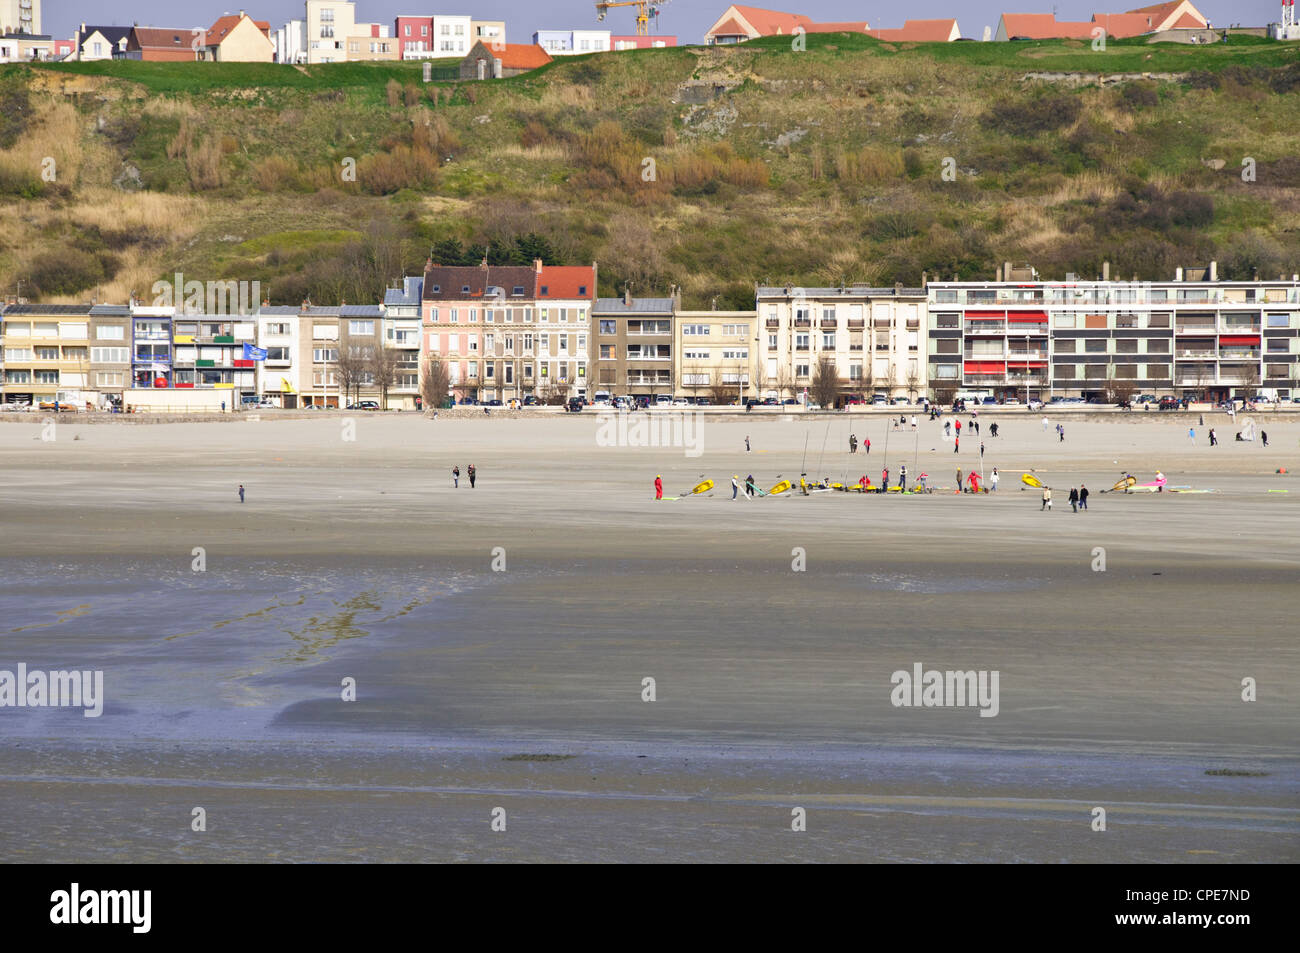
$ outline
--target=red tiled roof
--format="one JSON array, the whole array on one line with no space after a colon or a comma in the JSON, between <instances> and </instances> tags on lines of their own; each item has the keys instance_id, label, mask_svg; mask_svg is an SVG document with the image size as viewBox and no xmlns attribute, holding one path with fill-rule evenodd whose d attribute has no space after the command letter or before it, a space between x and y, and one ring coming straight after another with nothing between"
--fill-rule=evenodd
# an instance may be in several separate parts
<instances>
[{"instance_id":1,"label":"red tiled roof","mask_svg":"<svg viewBox=\"0 0 1300 953\"><path fill-rule=\"evenodd\" d=\"M504 50L485 44L492 51L494 58L501 60L503 69L513 69L528 70L542 66L552 61L552 57L546 51L536 44L504 44Z\"/></svg>"},{"instance_id":2,"label":"red tiled roof","mask_svg":"<svg viewBox=\"0 0 1300 953\"><path fill-rule=\"evenodd\" d=\"M865 20L858 22L808 22L803 25L806 32L811 33L850 32L865 32L868 28L868 24Z\"/></svg>"},{"instance_id":3,"label":"red tiled roof","mask_svg":"<svg viewBox=\"0 0 1300 953\"><path fill-rule=\"evenodd\" d=\"M734 5L734 9L763 36L792 33L795 27L800 26L807 30L811 22L806 16L746 6Z\"/></svg>"},{"instance_id":4,"label":"red tiled roof","mask_svg":"<svg viewBox=\"0 0 1300 953\"><path fill-rule=\"evenodd\" d=\"M216 20L207 33L205 40L205 45L212 46L221 43L242 19L239 15L224 15ZM265 21L252 21L261 32L269 37L270 23Z\"/></svg>"},{"instance_id":5,"label":"red tiled roof","mask_svg":"<svg viewBox=\"0 0 1300 953\"><path fill-rule=\"evenodd\" d=\"M957 21L953 18L941 19L907 20L901 29L881 29L868 31L870 35L878 39L896 42L947 42L952 38L957 27Z\"/></svg>"},{"instance_id":6,"label":"red tiled roof","mask_svg":"<svg viewBox=\"0 0 1300 953\"><path fill-rule=\"evenodd\" d=\"M1165 20L1171 16L1183 4L1183 0L1169 0L1169 2L1147 6L1127 11L1129 13L1150 15L1152 20L1152 29L1159 29ZM1204 28L1208 23L1196 8L1192 5L1190 10L1185 12L1172 26L1182 28Z\"/></svg>"},{"instance_id":7,"label":"red tiled roof","mask_svg":"<svg viewBox=\"0 0 1300 953\"><path fill-rule=\"evenodd\" d=\"M595 300L595 269L590 266L543 266L541 273L537 277L537 300L556 299L582 299Z\"/></svg>"},{"instance_id":8,"label":"red tiled roof","mask_svg":"<svg viewBox=\"0 0 1300 953\"><path fill-rule=\"evenodd\" d=\"M1153 18L1147 14L1133 13L1111 14L1097 13L1093 15L1092 22L1103 27L1108 36L1119 38L1138 36L1152 31L1154 24Z\"/></svg>"},{"instance_id":9,"label":"red tiled roof","mask_svg":"<svg viewBox=\"0 0 1300 953\"><path fill-rule=\"evenodd\" d=\"M1021 14L1003 13L1002 22L1008 38L1023 37L1034 39L1069 38L1090 38L1094 24L1090 22L1078 22L1056 21L1054 14Z\"/></svg>"},{"instance_id":10,"label":"red tiled roof","mask_svg":"<svg viewBox=\"0 0 1300 953\"><path fill-rule=\"evenodd\" d=\"M132 32L138 49L150 49L191 50L191 41L193 34L190 29L177 29L142 27L134 27Z\"/></svg>"},{"instance_id":11,"label":"red tiled roof","mask_svg":"<svg viewBox=\"0 0 1300 953\"><path fill-rule=\"evenodd\" d=\"M733 16L711 32L711 35L718 36L749 36L748 31L743 28Z\"/></svg>"}]
</instances>

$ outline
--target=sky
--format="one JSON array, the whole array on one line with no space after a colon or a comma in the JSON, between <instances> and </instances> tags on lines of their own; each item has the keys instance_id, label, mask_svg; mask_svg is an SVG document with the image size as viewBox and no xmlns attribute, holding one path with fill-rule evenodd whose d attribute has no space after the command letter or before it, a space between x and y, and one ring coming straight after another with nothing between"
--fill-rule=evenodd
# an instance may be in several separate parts
<instances>
[{"instance_id":1,"label":"sky","mask_svg":"<svg viewBox=\"0 0 1300 953\"><path fill-rule=\"evenodd\" d=\"M1087 21L1094 12L1122 12L1156 0L1055 0L921 0L900 10L896 4L855 2L851 0L800 0L796 2L748 3L805 15L820 22L867 21L872 28L900 27L906 16L921 18L956 17L963 36L980 39L985 25L995 29L1000 12L1056 12L1058 19ZM617 34L635 33L634 8L612 9L603 23L597 23L593 0L437 0L356 0L357 20L392 25L395 15L468 14L481 19L506 19L508 42L529 42L537 29L608 29ZM220 15L243 8L256 19L269 21L274 28L305 14L302 0L109 0L42 0L43 31L61 37L70 37L82 22L100 25L208 26ZM680 42L701 43L704 32L728 8L726 0L671 0L662 6L657 33L677 36ZM1192 0L1212 25L1237 24L1260 26L1279 20L1280 3L1270 0Z\"/></svg>"}]
</instances>

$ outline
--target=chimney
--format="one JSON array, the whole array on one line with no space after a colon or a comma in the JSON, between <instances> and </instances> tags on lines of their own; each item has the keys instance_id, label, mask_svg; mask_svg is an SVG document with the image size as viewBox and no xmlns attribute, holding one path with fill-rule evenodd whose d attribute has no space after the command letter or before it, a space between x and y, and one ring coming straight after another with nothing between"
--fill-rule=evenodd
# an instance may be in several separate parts
<instances>
[{"instance_id":1,"label":"chimney","mask_svg":"<svg viewBox=\"0 0 1300 953\"><path fill-rule=\"evenodd\" d=\"M995 270L995 282L1003 282L1003 273L1002 266L998 265Z\"/></svg>"},{"instance_id":2,"label":"chimney","mask_svg":"<svg viewBox=\"0 0 1300 953\"><path fill-rule=\"evenodd\" d=\"M1175 274L1175 281L1182 282L1183 280L1184 271L1182 267L1177 267Z\"/></svg>"},{"instance_id":3,"label":"chimney","mask_svg":"<svg viewBox=\"0 0 1300 953\"><path fill-rule=\"evenodd\" d=\"M1103 281L1110 281L1110 263L1108 260L1103 262L1102 277Z\"/></svg>"},{"instance_id":4,"label":"chimney","mask_svg":"<svg viewBox=\"0 0 1300 953\"><path fill-rule=\"evenodd\" d=\"M928 276L926 271L923 271L921 278L921 286L924 291L928 286Z\"/></svg>"},{"instance_id":5,"label":"chimney","mask_svg":"<svg viewBox=\"0 0 1300 953\"><path fill-rule=\"evenodd\" d=\"M1209 268L1209 279L1212 283L1218 280L1217 271L1217 260L1211 260Z\"/></svg>"},{"instance_id":6,"label":"chimney","mask_svg":"<svg viewBox=\"0 0 1300 953\"><path fill-rule=\"evenodd\" d=\"M630 286L625 286L624 302L625 306L630 307L632 302L630 291Z\"/></svg>"},{"instance_id":7,"label":"chimney","mask_svg":"<svg viewBox=\"0 0 1300 953\"><path fill-rule=\"evenodd\" d=\"M536 258L533 263L534 267L536 273L540 275L542 272L543 266L543 262L541 258Z\"/></svg>"},{"instance_id":8,"label":"chimney","mask_svg":"<svg viewBox=\"0 0 1300 953\"><path fill-rule=\"evenodd\" d=\"M1003 281L1011 281L1012 266L1010 261L1004 262L1003 275Z\"/></svg>"}]
</instances>

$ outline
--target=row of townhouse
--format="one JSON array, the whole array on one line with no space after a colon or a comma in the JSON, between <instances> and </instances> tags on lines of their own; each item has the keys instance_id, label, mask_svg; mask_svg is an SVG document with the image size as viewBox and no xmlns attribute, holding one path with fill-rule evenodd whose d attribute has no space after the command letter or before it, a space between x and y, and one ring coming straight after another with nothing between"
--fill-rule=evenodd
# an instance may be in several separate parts
<instances>
[{"instance_id":1,"label":"row of townhouse","mask_svg":"<svg viewBox=\"0 0 1300 953\"><path fill-rule=\"evenodd\" d=\"M1178 271L1170 282L1112 281L1107 264L1100 280L1043 281L1032 268L1003 266L992 281L925 281L923 287L757 287L754 311L685 311L679 296L598 298L596 266L445 266L429 262L421 276L406 277L377 304L285 307L265 304L248 314L207 314L156 306L10 304L0 312L0 378L4 403L62 403L74 406L213 409L259 400L285 407L336 407L371 398L391 408L417 408L434 361L445 368L451 398L486 400L612 396L709 398L715 402L755 397L798 398L809 390L822 362L834 365L842 400L872 396L1112 397L1128 392L1224 398L1263 389L1284 398L1300 395L1300 278L1220 282L1216 266Z\"/></svg>"}]
</instances>

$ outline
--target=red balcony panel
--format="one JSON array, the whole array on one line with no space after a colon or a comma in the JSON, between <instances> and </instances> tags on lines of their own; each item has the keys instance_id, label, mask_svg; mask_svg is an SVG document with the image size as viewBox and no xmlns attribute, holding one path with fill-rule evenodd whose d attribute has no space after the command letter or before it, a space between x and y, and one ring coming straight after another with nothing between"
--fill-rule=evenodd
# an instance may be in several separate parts
<instances>
[{"instance_id":1,"label":"red balcony panel","mask_svg":"<svg viewBox=\"0 0 1300 953\"><path fill-rule=\"evenodd\" d=\"M188 382L179 382L174 385L175 388L180 389L192 389L196 386L192 383Z\"/></svg>"},{"instance_id":2,"label":"red balcony panel","mask_svg":"<svg viewBox=\"0 0 1300 953\"><path fill-rule=\"evenodd\" d=\"M1225 335L1219 337L1220 344L1229 345L1253 345L1258 346L1262 338L1258 335Z\"/></svg>"},{"instance_id":3,"label":"red balcony panel","mask_svg":"<svg viewBox=\"0 0 1300 953\"><path fill-rule=\"evenodd\" d=\"M981 310L977 311L968 311L964 313L967 320L1003 320L1006 316L1006 311L986 311Z\"/></svg>"},{"instance_id":4,"label":"red balcony panel","mask_svg":"<svg viewBox=\"0 0 1300 953\"><path fill-rule=\"evenodd\" d=\"M255 362L252 360L236 359L232 361L234 367L243 368L251 368L255 366Z\"/></svg>"},{"instance_id":5,"label":"red balcony panel","mask_svg":"<svg viewBox=\"0 0 1300 953\"><path fill-rule=\"evenodd\" d=\"M1006 369L1006 364L1002 361L966 361L964 364L964 373L968 375L975 374L1004 374Z\"/></svg>"}]
</instances>

